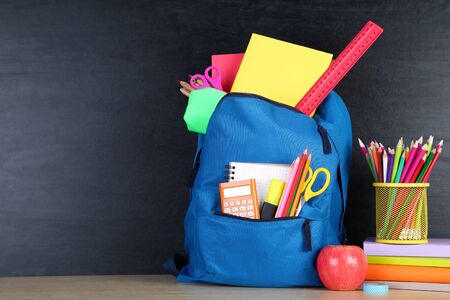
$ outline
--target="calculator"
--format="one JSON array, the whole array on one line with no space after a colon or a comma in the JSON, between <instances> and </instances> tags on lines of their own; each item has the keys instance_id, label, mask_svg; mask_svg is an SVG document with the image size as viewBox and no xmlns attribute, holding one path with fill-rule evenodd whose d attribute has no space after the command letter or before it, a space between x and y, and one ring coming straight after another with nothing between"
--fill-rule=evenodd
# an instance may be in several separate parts
<instances>
[{"instance_id":1,"label":"calculator","mask_svg":"<svg viewBox=\"0 0 450 300\"><path fill-rule=\"evenodd\" d=\"M243 180L223 183L219 184L222 208L222 213L250 219L260 219L258 199L255 179L249 179L247 180Z\"/></svg>"}]
</instances>

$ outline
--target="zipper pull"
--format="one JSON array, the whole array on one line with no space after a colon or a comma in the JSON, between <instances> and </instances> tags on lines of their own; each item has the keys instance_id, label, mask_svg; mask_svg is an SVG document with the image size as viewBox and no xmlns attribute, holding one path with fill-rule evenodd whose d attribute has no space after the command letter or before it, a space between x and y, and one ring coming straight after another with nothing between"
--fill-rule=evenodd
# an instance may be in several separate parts
<instances>
[{"instance_id":1,"label":"zipper pull","mask_svg":"<svg viewBox=\"0 0 450 300\"><path fill-rule=\"evenodd\" d=\"M332 150L330 142L327 131L325 128L318 124L317 123L317 128L322 140L323 146L323 150L324 154L329 154L333 151Z\"/></svg>"},{"instance_id":2,"label":"zipper pull","mask_svg":"<svg viewBox=\"0 0 450 300\"><path fill-rule=\"evenodd\" d=\"M312 251L311 231L310 226L310 222L312 222L308 219L306 219L303 225L303 229L305 238L306 246L306 251L310 252L311 251Z\"/></svg>"}]
</instances>

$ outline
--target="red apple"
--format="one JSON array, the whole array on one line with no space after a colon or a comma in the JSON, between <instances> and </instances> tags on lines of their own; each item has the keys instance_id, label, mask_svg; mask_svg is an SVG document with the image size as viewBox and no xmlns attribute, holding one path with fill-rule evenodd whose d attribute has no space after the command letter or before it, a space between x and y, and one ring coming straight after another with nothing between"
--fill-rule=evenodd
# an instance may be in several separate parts
<instances>
[{"instance_id":1,"label":"red apple","mask_svg":"<svg viewBox=\"0 0 450 300\"><path fill-rule=\"evenodd\" d=\"M328 289L345 291L346 290L355 290L364 282L367 270L367 258L362 249L356 246L327 246L322 249L318 256L317 263L317 268L319 276L322 282Z\"/></svg>"}]
</instances>

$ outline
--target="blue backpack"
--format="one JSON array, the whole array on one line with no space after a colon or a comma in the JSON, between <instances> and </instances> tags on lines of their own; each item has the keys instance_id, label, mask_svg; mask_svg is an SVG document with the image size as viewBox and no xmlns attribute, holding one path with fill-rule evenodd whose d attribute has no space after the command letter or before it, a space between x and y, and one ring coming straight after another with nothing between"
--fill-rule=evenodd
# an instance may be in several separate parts
<instances>
[{"instance_id":1,"label":"blue backpack","mask_svg":"<svg viewBox=\"0 0 450 300\"><path fill-rule=\"evenodd\" d=\"M343 218L346 206L348 180L352 146L352 137L350 117L342 100L335 92L331 92L312 118L291 107L251 94L230 93L221 100L212 115L205 135L199 135L195 164L198 168L190 196L191 200L185 219L185 248L188 260L178 259L177 265L180 270L177 279L183 282L205 282L229 285L263 287L320 286L320 281L315 267L317 254L326 245L341 244L344 238ZM267 221L247 219L222 214L218 184L224 181L225 165L232 161L290 164L306 147L314 154L311 163L312 170L325 166L331 173L330 185L324 193L305 203L299 217L280 218ZM317 178L312 190L323 185L324 178Z\"/></svg>"}]
</instances>

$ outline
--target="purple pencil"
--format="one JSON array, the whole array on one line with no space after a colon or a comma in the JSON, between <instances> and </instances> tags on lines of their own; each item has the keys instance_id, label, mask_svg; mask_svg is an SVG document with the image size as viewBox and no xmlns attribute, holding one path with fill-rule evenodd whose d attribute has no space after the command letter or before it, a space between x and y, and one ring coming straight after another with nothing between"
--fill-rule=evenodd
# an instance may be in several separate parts
<instances>
[{"instance_id":1,"label":"purple pencil","mask_svg":"<svg viewBox=\"0 0 450 300\"><path fill-rule=\"evenodd\" d=\"M394 160L395 150L393 149L388 148L388 154L389 152L388 161L387 177L387 181L385 182L391 182L391 178L393 165Z\"/></svg>"}]
</instances>

